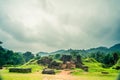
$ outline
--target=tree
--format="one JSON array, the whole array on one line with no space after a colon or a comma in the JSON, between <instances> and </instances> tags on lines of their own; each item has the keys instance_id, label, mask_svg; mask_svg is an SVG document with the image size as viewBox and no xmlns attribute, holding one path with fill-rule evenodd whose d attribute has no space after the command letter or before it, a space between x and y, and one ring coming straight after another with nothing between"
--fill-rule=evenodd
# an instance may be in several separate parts
<instances>
[{"instance_id":1,"label":"tree","mask_svg":"<svg viewBox=\"0 0 120 80\"><path fill-rule=\"evenodd\" d=\"M0 41L0 45L1 44L4 42Z\"/></svg>"},{"instance_id":2,"label":"tree","mask_svg":"<svg viewBox=\"0 0 120 80\"><path fill-rule=\"evenodd\" d=\"M60 59L61 55L59 54L55 54L55 58L54 56L55 59Z\"/></svg>"},{"instance_id":3,"label":"tree","mask_svg":"<svg viewBox=\"0 0 120 80\"><path fill-rule=\"evenodd\" d=\"M118 59L119 59L119 55L117 53L113 53L114 64L117 63Z\"/></svg>"},{"instance_id":4,"label":"tree","mask_svg":"<svg viewBox=\"0 0 120 80\"><path fill-rule=\"evenodd\" d=\"M70 54L73 58L77 58L75 57L77 56L79 52L75 50L71 50Z\"/></svg>"},{"instance_id":5,"label":"tree","mask_svg":"<svg viewBox=\"0 0 120 80\"><path fill-rule=\"evenodd\" d=\"M4 58L5 54L5 53L1 51L0 52L0 70L3 66L4 65L6 64L5 56Z\"/></svg>"},{"instance_id":6,"label":"tree","mask_svg":"<svg viewBox=\"0 0 120 80\"><path fill-rule=\"evenodd\" d=\"M23 54L23 56L26 62L30 61L29 60L34 58L34 56L31 52L27 52Z\"/></svg>"},{"instance_id":7,"label":"tree","mask_svg":"<svg viewBox=\"0 0 120 80\"><path fill-rule=\"evenodd\" d=\"M3 65L20 65L25 63L25 61L22 54L20 53L16 53L18 52L14 53L12 50L8 50L4 53L4 57L1 59L5 61L5 64Z\"/></svg>"},{"instance_id":8,"label":"tree","mask_svg":"<svg viewBox=\"0 0 120 80\"><path fill-rule=\"evenodd\" d=\"M18 53L14 53L14 55L12 57L12 61L13 61L12 65L20 65L25 63L25 61L22 54Z\"/></svg>"},{"instance_id":9,"label":"tree","mask_svg":"<svg viewBox=\"0 0 120 80\"><path fill-rule=\"evenodd\" d=\"M65 62L70 61L72 60L72 56L70 55L64 55L61 57L61 61L62 59L63 63L67 63Z\"/></svg>"},{"instance_id":10,"label":"tree","mask_svg":"<svg viewBox=\"0 0 120 80\"><path fill-rule=\"evenodd\" d=\"M12 56L13 58L14 52L11 50L7 50L5 56L4 57L6 60L6 64L9 65L13 65L13 61L14 63Z\"/></svg>"},{"instance_id":11,"label":"tree","mask_svg":"<svg viewBox=\"0 0 120 80\"><path fill-rule=\"evenodd\" d=\"M37 60L41 58L42 57L38 54L36 54L35 59Z\"/></svg>"},{"instance_id":12,"label":"tree","mask_svg":"<svg viewBox=\"0 0 120 80\"><path fill-rule=\"evenodd\" d=\"M77 61L75 62L83 64L82 61L81 56L79 55L77 55L76 58Z\"/></svg>"},{"instance_id":13,"label":"tree","mask_svg":"<svg viewBox=\"0 0 120 80\"><path fill-rule=\"evenodd\" d=\"M102 52L99 51L95 53L91 53L90 57L94 58L96 61L103 63L103 59L105 58L106 54Z\"/></svg>"},{"instance_id":14,"label":"tree","mask_svg":"<svg viewBox=\"0 0 120 80\"><path fill-rule=\"evenodd\" d=\"M113 55L109 53L110 54L107 54L103 60L103 63L107 66L105 67L110 67L114 65L114 62Z\"/></svg>"},{"instance_id":15,"label":"tree","mask_svg":"<svg viewBox=\"0 0 120 80\"><path fill-rule=\"evenodd\" d=\"M1 45L0 47L0 68L1 68L5 65L19 65L24 63L25 62L23 58L23 55L20 53L16 53L11 50L4 49Z\"/></svg>"},{"instance_id":16,"label":"tree","mask_svg":"<svg viewBox=\"0 0 120 80\"><path fill-rule=\"evenodd\" d=\"M4 48L3 49L1 45L0 48L0 68L4 67L2 66L6 64L5 53L6 55Z\"/></svg>"}]
</instances>

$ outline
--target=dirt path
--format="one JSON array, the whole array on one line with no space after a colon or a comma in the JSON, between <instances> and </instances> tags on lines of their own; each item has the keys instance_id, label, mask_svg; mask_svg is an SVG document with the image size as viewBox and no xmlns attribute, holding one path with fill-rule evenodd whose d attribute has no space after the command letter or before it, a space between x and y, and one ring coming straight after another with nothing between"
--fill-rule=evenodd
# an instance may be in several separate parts
<instances>
[{"instance_id":1,"label":"dirt path","mask_svg":"<svg viewBox=\"0 0 120 80\"><path fill-rule=\"evenodd\" d=\"M43 80L76 80L75 77L70 74L71 71L69 70L60 70L62 71L58 74L54 75L43 75Z\"/></svg>"},{"instance_id":2,"label":"dirt path","mask_svg":"<svg viewBox=\"0 0 120 80\"><path fill-rule=\"evenodd\" d=\"M70 75L70 72L72 71L68 70L61 70L61 72L57 75Z\"/></svg>"}]
</instances>

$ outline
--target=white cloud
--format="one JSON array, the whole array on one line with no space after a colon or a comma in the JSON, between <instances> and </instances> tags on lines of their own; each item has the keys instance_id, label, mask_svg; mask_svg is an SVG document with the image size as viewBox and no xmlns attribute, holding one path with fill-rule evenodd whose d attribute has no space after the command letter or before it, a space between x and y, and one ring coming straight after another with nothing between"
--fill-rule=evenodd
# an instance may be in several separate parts
<instances>
[{"instance_id":1,"label":"white cloud","mask_svg":"<svg viewBox=\"0 0 120 80\"><path fill-rule=\"evenodd\" d=\"M45 51L51 51L56 49L60 49L75 48L77 49L94 47L99 46L103 44L108 46L115 43L119 42L119 40L113 41L112 36L116 36L116 29L119 29L118 23L116 21L120 20L119 19L118 14L120 10L118 6L120 4L116 4L120 1L114 1L100 0L98 1L94 0L88 1L90 0L75 0L77 1L71 0L51 0L53 1L45 0L5 0L7 1L1 0L0 3L0 32L2 37L0 38L3 42L5 41L7 42L3 45L11 49L18 51L24 51L26 50L35 51L35 52L44 50Z\"/></svg>"}]
</instances>

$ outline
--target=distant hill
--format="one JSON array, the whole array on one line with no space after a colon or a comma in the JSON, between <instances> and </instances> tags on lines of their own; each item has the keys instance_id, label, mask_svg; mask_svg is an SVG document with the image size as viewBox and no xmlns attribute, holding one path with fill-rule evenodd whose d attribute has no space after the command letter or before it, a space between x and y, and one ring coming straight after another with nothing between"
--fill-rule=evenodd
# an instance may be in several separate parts
<instances>
[{"instance_id":1,"label":"distant hill","mask_svg":"<svg viewBox=\"0 0 120 80\"><path fill-rule=\"evenodd\" d=\"M116 52L120 52L120 44L114 44L116 45L109 47L111 48L103 47L92 48L85 50L75 50L71 49L65 50L64 49L55 51L56 52L49 52L51 53L45 52L40 52L36 54L39 54L39 56L46 56L58 54L68 54L68 55L73 52L74 52L83 56L89 53L103 52L104 53Z\"/></svg>"},{"instance_id":2,"label":"distant hill","mask_svg":"<svg viewBox=\"0 0 120 80\"><path fill-rule=\"evenodd\" d=\"M52 54L63 54L67 52L67 50L58 50L54 52L49 53Z\"/></svg>"},{"instance_id":3,"label":"distant hill","mask_svg":"<svg viewBox=\"0 0 120 80\"><path fill-rule=\"evenodd\" d=\"M39 52L38 51L37 56L42 56L40 57L47 56L51 55L47 52Z\"/></svg>"},{"instance_id":4,"label":"distant hill","mask_svg":"<svg viewBox=\"0 0 120 80\"><path fill-rule=\"evenodd\" d=\"M120 44L115 44L115 45L109 48L105 47L101 47L93 48L86 50L87 52L91 53L98 52L98 51L106 53L109 52L120 52Z\"/></svg>"},{"instance_id":5,"label":"distant hill","mask_svg":"<svg viewBox=\"0 0 120 80\"><path fill-rule=\"evenodd\" d=\"M98 48L93 48L86 50L88 53L91 53L100 52L98 51L103 52L105 53L109 51L110 50L106 47L96 47Z\"/></svg>"},{"instance_id":6,"label":"distant hill","mask_svg":"<svg viewBox=\"0 0 120 80\"><path fill-rule=\"evenodd\" d=\"M116 51L120 51L120 44L115 44L115 45L109 48L109 51L115 52Z\"/></svg>"}]
</instances>

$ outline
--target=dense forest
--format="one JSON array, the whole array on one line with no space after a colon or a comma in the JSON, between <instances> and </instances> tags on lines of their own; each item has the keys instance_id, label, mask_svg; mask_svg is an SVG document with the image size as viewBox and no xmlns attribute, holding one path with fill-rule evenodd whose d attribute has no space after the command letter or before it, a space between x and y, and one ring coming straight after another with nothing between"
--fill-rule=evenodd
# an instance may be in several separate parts
<instances>
[{"instance_id":1,"label":"dense forest","mask_svg":"<svg viewBox=\"0 0 120 80\"><path fill-rule=\"evenodd\" d=\"M0 67L2 68L4 66L12 66L21 65L29 61L30 59L34 58L34 55L30 52L20 53L22 52L15 52L11 50L4 48L1 46L0 47ZM1 44L3 43L1 42L0 42Z\"/></svg>"}]
</instances>

